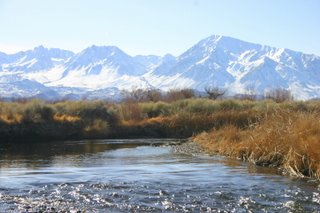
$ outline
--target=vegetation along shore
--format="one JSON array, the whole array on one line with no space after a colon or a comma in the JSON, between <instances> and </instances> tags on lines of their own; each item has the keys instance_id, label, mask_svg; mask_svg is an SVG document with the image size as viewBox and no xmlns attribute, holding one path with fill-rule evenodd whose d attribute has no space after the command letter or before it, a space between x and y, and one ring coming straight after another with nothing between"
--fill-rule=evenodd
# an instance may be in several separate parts
<instances>
[{"instance_id":1,"label":"vegetation along shore","mask_svg":"<svg viewBox=\"0 0 320 213\"><path fill-rule=\"evenodd\" d=\"M48 102L37 100L23 100L7 102L0 102L0 143L20 143L28 141L81 139L90 138L138 138L149 137L162 138L191 138L204 151L211 154L219 154L237 158L248 161L260 166L270 166L280 168L288 174L301 177L311 177L320 180L320 102L315 100L311 101L294 101L289 98L282 99L277 96L271 96L266 99L256 100L250 96L245 96L232 99L220 99L209 94L206 98L197 97L192 90L171 91L164 96L159 92L136 90L126 99L118 103L102 101L66 101Z\"/></svg>"}]
</instances>

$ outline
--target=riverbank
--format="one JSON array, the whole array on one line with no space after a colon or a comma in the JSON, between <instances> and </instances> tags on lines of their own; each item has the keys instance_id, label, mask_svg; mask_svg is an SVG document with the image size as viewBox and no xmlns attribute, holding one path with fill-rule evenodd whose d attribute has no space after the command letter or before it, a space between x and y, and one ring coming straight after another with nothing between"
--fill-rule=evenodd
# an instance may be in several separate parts
<instances>
[{"instance_id":1,"label":"riverbank","mask_svg":"<svg viewBox=\"0 0 320 213\"><path fill-rule=\"evenodd\" d=\"M218 130L212 130L208 132L204 132L194 137L193 140L200 145L201 149L211 154L217 154L236 158L247 161L259 166L275 167L280 169L286 174L299 177L308 177L316 179L320 179L320 122L318 113L299 112L293 113L290 111L279 111L270 115L261 121L247 128L243 129L237 127L233 125L228 125Z\"/></svg>"},{"instance_id":2,"label":"riverbank","mask_svg":"<svg viewBox=\"0 0 320 213\"><path fill-rule=\"evenodd\" d=\"M207 152L229 156L252 162L257 165L283 168L289 174L302 177L320 178L320 102L316 101L296 102L298 101L277 102L269 100L254 101L246 100L212 100L204 98L191 98L172 101L143 102L129 100L118 103L112 103L100 101L63 101L50 103L38 100L14 102L0 102L0 142L17 143L56 140L108 139L122 138L187 138L193 136L195 141Z\"/></svg>"}]
</instances>

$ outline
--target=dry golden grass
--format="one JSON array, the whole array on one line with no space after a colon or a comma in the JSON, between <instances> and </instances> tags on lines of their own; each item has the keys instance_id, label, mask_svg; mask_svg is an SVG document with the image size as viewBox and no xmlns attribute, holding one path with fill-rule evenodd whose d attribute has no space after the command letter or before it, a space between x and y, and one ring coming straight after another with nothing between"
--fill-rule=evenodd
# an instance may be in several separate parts
<instances>
[{"instance_id":1,"label":"dry golden grass","mask_svg":"<svg viewBox=\"0 0 320 213\"><path fill-rule=\"evenodd\" d=\"M233 125L224 127L218 130L213 130L208 133L201 133L193 139L200 144L204 150L213 153L217 153L239 158L243 160L249 161L259 165L281 167L286 172L295 176L320 178L320 114L317 112L296 112L288 110L278 110L253 126L243 129L238 128Z\"/></svg>"},{"instance_id":2,"label":"dry golden grass","mask_svg":"<svg viewBox=\"0 0 320 213\"><path fill-rule=\"evenodd\" d=\"M81 120L82 119L78 116L67 115L63 114L64 115L56 114L53 116L53 120L55 121L62 122L76 122Z\"/></svg>"},{"instance_id":3,"label":"dry golden grass","mask_svg":"<svg viewBox=\"0 0 320 213\"><path fill-rule=\"evenodd\" d=\"M87 134L107 134L109 130L109 126L107 122L103 120L99 119L96 119L91 123L84 127L84 132Z\"/></svg>"},{"instance_id":4,"label":"dry golden grass","mask_svg":"<svg viewBox=\"0 0 320 213\"><path fill-rule=\"evenodd\" d=\"M14 113L16 114L0 114L0 121L4 122L5 123L10 125L20 123L22 119L22 115L18 114Z\"/></svg>"}]
</instances>

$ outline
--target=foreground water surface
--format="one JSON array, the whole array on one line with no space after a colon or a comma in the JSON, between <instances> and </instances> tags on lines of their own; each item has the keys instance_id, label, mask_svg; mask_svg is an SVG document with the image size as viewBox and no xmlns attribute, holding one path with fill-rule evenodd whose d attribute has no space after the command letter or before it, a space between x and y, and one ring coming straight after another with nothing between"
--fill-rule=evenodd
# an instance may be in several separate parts
<instances>
[{"instance_id":1,"label":"foreground water surface","mask_svg":"<svg viewBox=\"0 0 320 213\"><path fill-rule=\"evenodd\" d=\"M256 167L239 161L215 156L177 152L175 146L181 142L176 140L150 139L141 139L137 140L105 140L39 143L35 144L0 144L0 212L106 212L235 212L320 212L320 187L319 182L289 178L278 175L276 170Z\"/></svg>"}]
</instances>

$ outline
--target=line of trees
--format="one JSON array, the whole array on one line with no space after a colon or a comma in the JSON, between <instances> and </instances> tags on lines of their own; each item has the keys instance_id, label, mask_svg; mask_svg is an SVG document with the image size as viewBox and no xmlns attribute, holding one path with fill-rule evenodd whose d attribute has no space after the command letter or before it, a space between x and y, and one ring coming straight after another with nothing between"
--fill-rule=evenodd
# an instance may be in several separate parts
<instances>
[{"instance_id":1,"label":"line of trees","mask_svg":"<svg viewBox=\"0 0 320 213\"><path fill-rule=\"evenodd\" d=\"M214 100L232 98L240 100L250 100L252 101L260 99L269 99L274 101L278 103L286 101L290 101L295 100L290 90L279 88L268 90L264 95L259 97L256 92L252 89L247 90L246 93L241 94L237 94L231 97L227 97L227 89L214 86L206 86L204 89L204 93L199 93L192 89L186 88L188 89L173 89L166 92L156 89L133 89L130 91L124 91L125 97L125 101L147 102L151 101L152 102L156 102L160 101L171 102L183 99L188 99L192 98L203 97L208 98Z\"/></svg>"},{"instance_id":2,"label":"line of trees","mask_svg":"<svg viewBox=\"0 0 320 213\"><path fill-rule=\"evenodd\" d=\"M150 101L154 102L161 101L171 102L182 99L188 99L197 97L195 90L191 89L174 89L167 91L169 92L164 92L160 90L156 89L144 90L146 89L133 89L130 91L124 91L125 97L125 101L129 101L146 102Z\"/></svg>"},{"instance_id":3,"label":"line of trees","mask_svg":"<svg viewBox=\"0 0 320 213\"><path fill-rule=\"evenodd\" d=\"M193 89L188 88L182 89L172 89L166 92L162 91L158 89L147 89L135 88L129 91L123 90L124 99L121 101L146 102L156 102L160 101L169 102L173 102L178 100L194 98L208 98L212 100L225 99L250 100L251 101L269 99L274 101L278 103L286 101L290 101L295 100L290 90L279 88L269 90L263 95L258 96L254 89L247 89L245 93L240 94L236 94L233 96L227 96L228 92L227 88L222 88L214 86L207 86L204 88L204 92L200 92ZM10 99L11 102L25 103L31 100L28 98L18 98L16 99ZM68 99L60 99L62 100L47 101L49 102L56 103L54 102L68 101ZM9 101L0 97L0 101L4 102ZM87 100L85 98L81 100Z\"/></svg>"}]
</instances>

